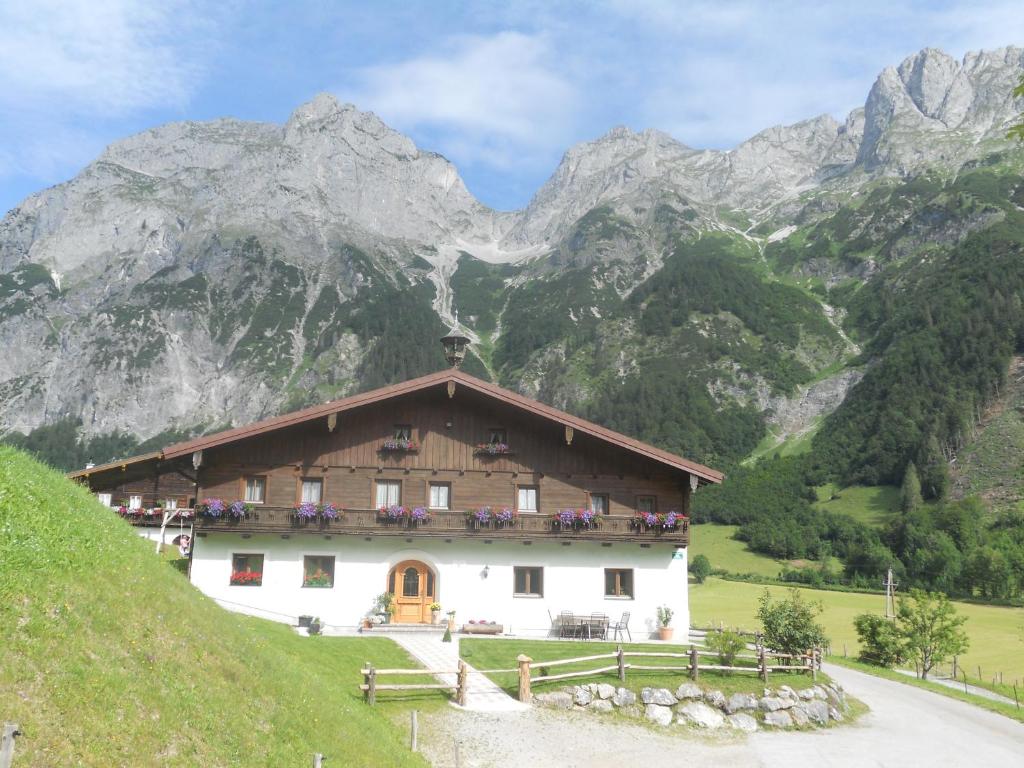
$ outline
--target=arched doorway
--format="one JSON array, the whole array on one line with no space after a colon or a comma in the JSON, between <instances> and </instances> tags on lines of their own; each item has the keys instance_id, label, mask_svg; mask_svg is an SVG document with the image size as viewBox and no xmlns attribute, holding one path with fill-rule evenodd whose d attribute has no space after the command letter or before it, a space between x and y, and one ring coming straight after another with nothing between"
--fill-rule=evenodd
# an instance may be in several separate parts
<instances>
[{"instance_id":1,"label":"arched doorway","mask_svg":"<svg viewBox=\"0 0 1024 768\"><path fill-rule=\"evenodd\" d=\"M429 606L436 600L436 581L434 572L424 563L414 560L407 560L397 564L388 574L388 591L395 595L396 610L392 620L397 623L429 623L431 619Z\"/></svg>"}]
</instances>

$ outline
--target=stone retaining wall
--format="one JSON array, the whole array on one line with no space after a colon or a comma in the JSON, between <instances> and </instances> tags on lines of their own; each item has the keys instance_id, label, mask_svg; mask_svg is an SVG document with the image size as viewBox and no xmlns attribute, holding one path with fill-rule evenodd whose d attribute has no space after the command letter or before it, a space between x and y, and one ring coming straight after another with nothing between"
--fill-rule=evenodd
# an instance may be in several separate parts
<instances>
[{"instance_id":1,"label":"stone retaining wall","mask_svg":"<svg viewBox=\"0 0 1024 768\"><path fill-rule=\"evenodd\" d=\"M823 727L831 721L842 721L848 709L843 689L837 683L819 684L797 690L784 685L776 689L765 688L761 697L748 693L737 693L727 696L719 690L706 690L691 682L685 682L674 691L663 688L643 688L639 695L628 689L607 684L590 684L534 695L535 704L554 708L596 712L619 711L629 716L644 718L661 726L680 725L709 730L728 728L748 733L763 728Z\"/></svg>"}]
</instances>

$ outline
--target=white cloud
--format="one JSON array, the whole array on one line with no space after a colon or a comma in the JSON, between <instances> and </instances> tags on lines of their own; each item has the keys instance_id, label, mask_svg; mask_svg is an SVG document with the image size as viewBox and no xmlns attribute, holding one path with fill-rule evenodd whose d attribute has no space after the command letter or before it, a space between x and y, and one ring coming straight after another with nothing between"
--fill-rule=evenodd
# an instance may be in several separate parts
<instances>
[{"instance_id":1,"label":"white cloud","mask_svg":"<svg viewBox=\"0 0 1024 768\"><path fill-rule=\"evenodd\" d=\"M549 42L543 37L508 31L486 36L465 36L449 39L440 50L391 64L368 67L356 73L356 84L340 94L363 108L371 109L400 130L426 132L436 136L442 150L464 159L501 167L512 163L525 152L532 153L563 141L569 132L577 98L573 85L561 74Z\"/></svg>"}]
</instances>

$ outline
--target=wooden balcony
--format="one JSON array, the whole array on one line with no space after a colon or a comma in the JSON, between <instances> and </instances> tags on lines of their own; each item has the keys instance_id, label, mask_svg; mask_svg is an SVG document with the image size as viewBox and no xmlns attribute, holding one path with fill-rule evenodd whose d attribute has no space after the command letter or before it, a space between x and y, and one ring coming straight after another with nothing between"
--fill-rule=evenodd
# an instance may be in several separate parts
<instances>
[{"instance_id":1,"label":"wooden balcony","mask_svg":"<svg viewBox=\"0 0 1024 768\"><path fill-rule=\"evenodd\" d=\"M681 517L676 528L668 531L645 529L636 525L632 516L605 515L600 517L596 527L560 526L547 514L524 514L504 525L492 521L484 526L468 522L464 511L433 511L428 522L414 522L404 518L394 521L382 519L376 509L345 509L338 520L298 520L292 508L260 507L243 518L211 518L200 515L195 522L195 530L200 537L209 532L225 533L272 534L346 535L504 540L546 540L616 542L635 542L649 544L668 544L685 547L689 542L689 520Z\"/></svg>"}]
</instances>

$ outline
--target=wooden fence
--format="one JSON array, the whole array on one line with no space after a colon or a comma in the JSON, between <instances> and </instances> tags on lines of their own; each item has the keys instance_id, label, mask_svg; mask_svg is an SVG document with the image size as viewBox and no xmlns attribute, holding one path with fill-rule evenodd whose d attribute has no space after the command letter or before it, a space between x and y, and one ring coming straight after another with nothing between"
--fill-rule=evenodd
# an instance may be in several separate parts
<instances>
[{"instance_id":1,"label":"wooden fence","mask_svg":"<svg viewBox=\"0 0 1024 768\"><path fill-rule=\"evenodd\" d=\"M664 671L686 673L693 680L697 680L701 671L756 673L767 683L770 673L779 671L794 672L808 672L814 680L821 665L821 652L817 649L796 655L770 652L760 648L755 654L737 654L733 660L753 660L756 664L737 666L701 662L701 656L719 658L719 653L692 647L686 652L653 652L624 650L620 645L615 652L543 662L537 662L522 653L517 657L519 680L519 701L529 702L531 698L531 687L533 683L563 680L616 672L620 682L626 682L627 670L646 671ZM598 662L614 660L615 664L557 674L548 674L550 668L586 662ZM686 664L668 664L648 663L647 659L656 661L662 659L686 660ZM533 667L539 668L545 674L533 675ZM628 657L640 659L641 663L626 662ZM511 672L517 670L488 670L488 672Z\"/></svg>"},{"instance_id":2,"label":"wooden fence","mask_svg":"<svg viewBox=\"0 0 1024 768\"><path fill-rule=\"evenodd\" d=\"M456 670L402 669L377 669L368 660L365 667L360 671L364 678L364 682L360 687L364 694L365 701L371 705L375 704L377 691L449 690L454 691L456 703L464 707L465 703L468 683L468 666L460 659ZM381 675L454 675L456 680L455 684L441 683L413 684L379 684L376 678Z\"/></svg>"}]
</instances>

